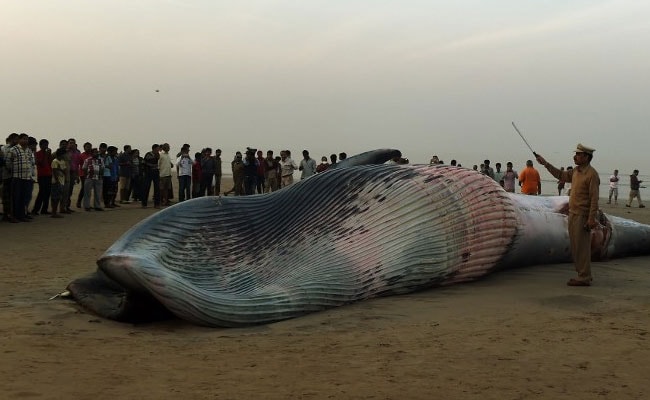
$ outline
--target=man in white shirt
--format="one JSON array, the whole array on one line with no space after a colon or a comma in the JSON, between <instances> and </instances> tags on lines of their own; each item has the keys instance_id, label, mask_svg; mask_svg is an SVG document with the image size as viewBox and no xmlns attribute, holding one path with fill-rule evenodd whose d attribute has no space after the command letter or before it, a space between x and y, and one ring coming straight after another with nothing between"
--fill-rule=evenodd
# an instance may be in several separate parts
<instances>
[{"instance_id":1,"label":"man in white shirt","mask_svg":"<svg viewBox=\"0 0 650 400\"><path fill-rule=\"evenodd\" d=\"M179 184L179 202L182 202L187 199L191 199L191 191L192 171L193 161L189 155L189 148L182 148L181 153L179 157L176 162L176 168Z\"/></svg>"},{"instance_id":2,"label":"man in white shirt","mask_svg":"<svg viewBox=\"0 0 650 400\"><path fill-rule=\"evenodd\" d=\"M615 169L613 175L611 175L609 181L610 181L609 186L610 187L609 192L609 196L607 204L611 204L612 198L613 196L614 198L614 204L617 205L618 191L618 185L619 179L618 174L619 170Z\"/></svg>"},{"instance_id":3,"label":"man in white shirt","mask_svg":"<svg viewBox=\"0 0 650 400\"><path fill-rule=\"evenodd\" d=\"M281 187L285 187L293 183L293 174L294 170L299 169L294 162L290 157L290 153L287 149L280 152L281 156L280 164L281 172Z\"/></svg>"},{"instance_id":4,"label":"man in white shirt","mask_svg":"<svg viewBox=\"0 0 650 400\"><path fill-rule=\"evenodd\" d=\"M170 146L166 143L161 146L162 151L159 156L158 162L158 166L160 177L160 186L161 204L164 206L169 206L169 192L172 188L171 181L172 163L169 154Z\"/></svg>"},{"instance_id":5,"label":"man in white shirt","mask_svg":"<svg viewBox=\"0 0 650 400\"><path fill-rule=\"evenodd\" d=\"M496 163L495 166L496 170L494 172L494 180L498 183L503 187L504 185L504 181L503 183L504 177L504 171L501 171L501 163Z\"/></svg>"},{"instance_id":6,"label":"man in white shirt","mask_svg":"<svg viewBox=\"0 0 650 400\"><path fill-rule=\"evenodd\" d=\"M309 153L307 150L303 150L303 160L301 160L299 170L302 171L301 175L301 179L304 179L315 174L316 172L316 161L309 157Z\"/></svg>"}]
</instances>

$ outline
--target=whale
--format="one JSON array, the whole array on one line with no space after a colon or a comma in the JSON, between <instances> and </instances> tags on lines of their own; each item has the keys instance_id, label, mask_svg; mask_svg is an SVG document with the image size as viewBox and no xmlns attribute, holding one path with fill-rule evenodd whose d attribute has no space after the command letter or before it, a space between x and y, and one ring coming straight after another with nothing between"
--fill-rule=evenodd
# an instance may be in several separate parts
<instances>
[{"instance_id":1,"label":"whale","mask_svg":"<svg viewBox=\"0 0 650 400\"><path fill-rule=\"evenodd\" d=\"M188 200L159 211L133 226L98 258L96 271L72 281L64 293L84 308L100 316L124 322L142 322L177 317L194 324L213 327L240 327L267 324L382 296L397 295L480 279L494 272L533 265L571 262L568 232L568 196L528 196L506 192L496 181L475 171L448 165L400 165L384 163L402 154L394 149L379 149L348 158L344 164L295 183L273 193L238 197L209 196ZM591 231L593 261L650 254L650 226L599 212L599 226Z\"/></svg>"}]
</instances>

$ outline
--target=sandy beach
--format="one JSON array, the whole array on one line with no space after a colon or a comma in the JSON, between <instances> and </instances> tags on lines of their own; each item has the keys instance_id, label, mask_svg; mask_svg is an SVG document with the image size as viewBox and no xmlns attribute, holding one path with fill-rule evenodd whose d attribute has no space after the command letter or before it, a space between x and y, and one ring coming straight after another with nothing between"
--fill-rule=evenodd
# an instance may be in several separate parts
<instances>
[{"instance_id":1,"label":"sandy beach","mask_svg":"<svg viewBox=\"0 0 650 400\"><path fill-rule=\"evenodd\" d=\"M0 224L2 246L0 292L0 399L483 399L646 399L650 390L650 292L650 256L594 263L595 286L587 288L566 287L565 281L574 274L572 264L543 265L498 273L478 282L367 301L274 324L244 329L210 329L176 320L138 325L113 322L88 313L69 300L47 300L74 279L95 270L95 261L126 229L157 210L133 204L102 212L77 212L58 221L39 215L32 223ZM650 224L650 210L608 206L601 200L603 211Z\"/></svg>"}]
</instances>

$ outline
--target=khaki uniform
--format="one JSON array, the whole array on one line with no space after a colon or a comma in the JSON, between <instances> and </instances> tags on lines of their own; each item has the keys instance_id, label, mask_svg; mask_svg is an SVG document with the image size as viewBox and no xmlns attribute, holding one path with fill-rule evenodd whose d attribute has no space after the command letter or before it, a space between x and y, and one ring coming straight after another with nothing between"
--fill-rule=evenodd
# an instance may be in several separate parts
<instances>
[{"instance_id":1,"label":"khaki uniform","mask_svg":"<svg viewBox=\"0 0 650 400\"><path fill-rule=\"evenodd\" d=\"M569 200L569 217L568 230L573 261L578 275L577 280L590 282L592 278L591 271L591 231L585 227L590 216L595 220L598 209L599 191L600 180L597 171L589 164L579 166L568 171L560 171L549 164L547 168L551 174L557 178L571 183L571 192Z\"/></svg>"}]
</instances>

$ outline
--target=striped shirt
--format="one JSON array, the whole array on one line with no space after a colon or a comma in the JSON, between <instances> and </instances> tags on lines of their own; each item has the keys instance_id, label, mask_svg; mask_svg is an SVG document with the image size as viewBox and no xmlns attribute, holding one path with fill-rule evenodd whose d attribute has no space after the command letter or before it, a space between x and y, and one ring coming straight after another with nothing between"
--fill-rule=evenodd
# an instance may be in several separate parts
<instances>
[{"instance_id":1,"label":"striped shirt","mask_svg":"<svg viewBox=\"0 0 650 400\"><path fill-rule=\"evenodd\" d=\"M24 148L18 145L10 149L7 163L11 172L11 177L19 179L30 180L32 179L35 165L33 155L30 149L26 147Z\"/></svg>"}]
</instances>

